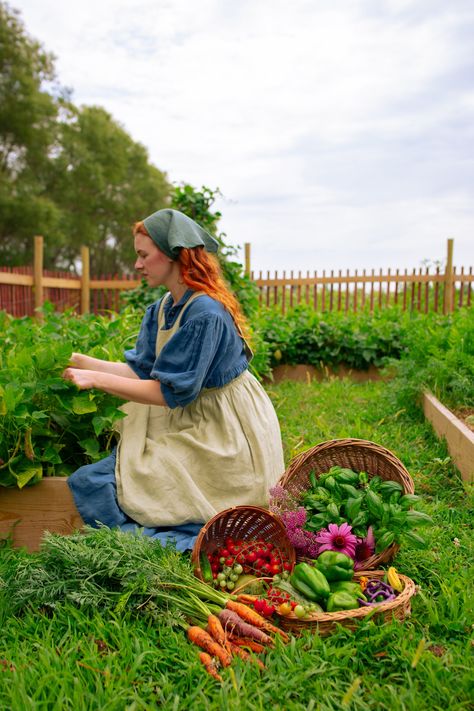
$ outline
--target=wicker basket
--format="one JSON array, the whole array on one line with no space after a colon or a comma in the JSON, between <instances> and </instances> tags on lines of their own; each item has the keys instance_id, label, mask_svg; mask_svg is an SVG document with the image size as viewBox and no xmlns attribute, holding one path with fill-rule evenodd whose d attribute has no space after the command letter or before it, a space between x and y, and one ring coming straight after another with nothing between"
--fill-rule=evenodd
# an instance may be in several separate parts
<instances>
[{"instance_id":1,"label":"wicker basket","mask_svg":"<svg viewBox=\"0 0 474 711\"><path fill-rule=\"evenodd\" d=\"M293 459L278 483L290 493L298 499L310 486L309 475L313 471L317 477L336 465L352 469L357 472L365 471L369 477L378 475L382 480L392 480L398 482L403 488L405 494L414 494L413 480L401 461L389 450L379 445L369 441L358 439L339 439L324 442L307 450ZM400 547L396 544L393 544L380 553L375 554L363 562L364 569L376 569L383 563L390 562ZM297 555L297 559L303 559L302 556Z\"/></svg>"},{"instance_id":2,"label":"wicker basket","mask_svg":"<svg viewBox=\"0 0 474 711\"><path fill-rule=\"evenodd\" d=\"M200 553L211 553L217 548L222 546L228 537L251 541L257 539L262 539L278 548L292 566L295 562L295 551L288 539L285 527L278 516L263 508L251 506L236 506L218 513L202 528L198 536L192 552L192 562L195 574L198 578L203 579L200 563Z\"/></svg>"},{"instance_id":3,"label":"wicker basket","mask_svg":"<svg viewBox=\"0 0 474 711\"><path fill-rule=\"evenodd\" d=\"M282 629L298 635L306 631L317 633L321 636L326 636L336 631L338 624L351 629L355 628L359 620L363 620L370 615L388 622L394 619L402 621L411 614L411 598L415 592L415 583L409 578L399 573L398 575L403 584L403 591L393 600L385 602L369 607L364 606L354 610L332 612L314 613L303 619L298 618L292 613L285 616L277 615ZM368 577L373 578L383 578L386 572L382 570L369 572ZM356 581L362 576L368 574L363 572L355 573L354 580Z\"/></svg>"}]
</instances>

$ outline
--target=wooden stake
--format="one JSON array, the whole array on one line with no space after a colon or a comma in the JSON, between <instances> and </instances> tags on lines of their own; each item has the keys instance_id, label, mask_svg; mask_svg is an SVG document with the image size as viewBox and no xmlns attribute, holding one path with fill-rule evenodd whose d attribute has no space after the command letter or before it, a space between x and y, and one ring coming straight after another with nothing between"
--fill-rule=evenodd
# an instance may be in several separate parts
<instances>
[{"instance_id":1,"label":"wooden stake","mask_svg":"<svg viewBox=\"0 0 474 711\"><path fill-rule=\"evenodd\" d=\"M39 320L43 320L43 314L38 310L42 308L44 300L43 289L43 275L44 243L43 236L34 236L34 278L33 282L34 296L34 301L36 316Z\"/></svg>"},{"instance_id":2,"label":"wooden stake","mask_svg":"<svg viewBox=\"0 0 474 711\"><path fill-rule=\"evenodd\" d=\"M82 271L81 284L81 314L89 313L90 309L90 254L88 246L82 246L81 249Z\"/></svg>"},{"instance_id":3,"label":"wooden stake","mask_svg":"<svg viewBox=\"0 0 474 711\"><path fill-rule=\"evenodd\" d=\"M454 240L450 237L447 241L447 258L444 279L444 314L449 313L453 311L453 254Z\"/></svg>"}]
</instances>

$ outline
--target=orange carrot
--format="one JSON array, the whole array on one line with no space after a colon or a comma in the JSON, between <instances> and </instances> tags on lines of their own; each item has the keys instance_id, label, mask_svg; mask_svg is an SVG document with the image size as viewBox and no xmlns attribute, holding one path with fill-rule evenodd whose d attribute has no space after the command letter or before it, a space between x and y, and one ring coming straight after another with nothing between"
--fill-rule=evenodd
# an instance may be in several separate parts
<instances>
[{"instance_id":1,"label":"orange carrot","mask_svg":"<svg viewBox=\"0 0 474 711\"><path fill-rule=\"evenodd\" d=\"M231 662L231 656L227 650L226 650L209 635L205 630L198 626L192 626L188 628L187 633L188 639L194 644L202 648L212 656L216 656L224 667L228 666Z\"/></svg>"},{"instance_id":2,"label":"orange carrot","mask_svg":"<svg viewBox=\"0 0 474 711\"><path fill-rule=\"evenodd\" d=\"M259 598L258 597L257 595L246 594L244 593L239 593L241 594L237 594L237 601L245 604L252 603Z\"/></svg>"},{"instance_id":3,"label":"orange carrot","mask_svg":"<svg viewBox=\"0 0 474 711\"><path fill-rule=\"evenodd\" d=\"M262 661L239 646L234 644L231 641L230 646L231 650L234 655L239 657L246 661L249 661L257 664L261 669L265 669L265 666Z\"/></svg>"},{"instance_id":4,"label":"orange carrot","mask_svg":"<svg viewBox=\"0 0 474 711\"><path fill-rule=\"evenodd\" d=\"M222 646L226 647L226 634L219 619L216 615L212 614L208 616L208 631L212 638Z\"/></svg>"},{"instance_id":5,"label":"orange carrot","mask_svg":"<svg viewBox=\"0 0 474 711\"><path fill-rule=\"evenodd\" d=\"M230 641L231 643L240 647L247 648L252 651L256 653L261 653L266 652L266 647L252 639L248 638L231 636Z\"/></svg>"},{"instance_id":6,"label":"orange carrot","mask_svg":"<svg viewBox=\"0 0 474 711\"><path fill-rule=\"evenodd\" d=\"M270 631L280 635L284 641L288 641L288 635L280 629L270 623L264 618L248 606L244 604L231 600L226 601L226 608L238 614L242 619L256 627Z\"/></svg>"},{"instance_id":7,"label":"orange carrot","mask_svg":"<svg viewBox=\"0 0 474 711\"><path fill-rule=\"evenodd\" d=\"M206 652L202 652L199 654L199 658L208 673L214 678L220 682L224 682L222 678L218 672L215 660Z\"/></svg>"}]
</instances>

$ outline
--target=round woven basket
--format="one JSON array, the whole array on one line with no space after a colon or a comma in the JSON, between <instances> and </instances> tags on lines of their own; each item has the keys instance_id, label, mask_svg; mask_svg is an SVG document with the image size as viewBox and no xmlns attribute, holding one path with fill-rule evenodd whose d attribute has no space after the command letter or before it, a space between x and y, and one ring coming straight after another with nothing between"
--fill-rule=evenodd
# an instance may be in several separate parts
<instances>
[{"instance_id":1,"label":"round woven basket","mask_svg":"<svg viewBox=\"0 0 474 711\"><path fill-rule=\"evenodd\" d=\"M309 473L314 472L317 478L321 474L326 472L333 466L337 465L359 472L365 471L370 478L377 475L384 480L392 480L398 482L403 488L405 494L414 494L413 480L401 461L389 450L375 443L365 440L348 438L326 441L307 450L294 458L281 478L279 484L297 499L310 487ZM363 562L364 569L376 569L383 563L390 562L400 547L396 544L393 544L384 550L371 556ZM297 560L303 560L303 556L297 555Z\"/></svg>"},{"instance_id":2,"label":"round woven basket","mask_svg":"<svg viewBox=\"0 0 474 711\"><path fill-rule=\"evenodd\" d=\"M330 613L313 613L305 619L298 618L292 613L285 616L277 615L281 628L294 634L298 635L306 631L317 633L321 636L326 636L336 631L338 624L351 629L355 628L359 620L363 620L369 616L382 617L385 622L394 619L402 621L411 614L411 598L415 593L415 583L409 578L399 573L397 574L403 584L403 591L393 600L385 602L369 607L364 606L354 610L339 611ZM372 578L384 578L385 570L376 570L369 573L359 572L354 575L354 582L364 575Z\"/></svg>"},{"instance_id":3,"label":"round woven basket","mask_svg":"<svg viewBox=\"0 0 474 711\"><path fill-rule=\"evenodd\" d=\"M200 553L213 553L216 548L222 547L228 537L249 541L260 539L277 547L290 564L294 565L296 557L294 549L288 539L285 527L279 517L264 508L251 506L236 506L218 513L201 529L193 549L191 558L195 574L198 578L203 579L200 563Z\"/></svg>"}]
</instances>

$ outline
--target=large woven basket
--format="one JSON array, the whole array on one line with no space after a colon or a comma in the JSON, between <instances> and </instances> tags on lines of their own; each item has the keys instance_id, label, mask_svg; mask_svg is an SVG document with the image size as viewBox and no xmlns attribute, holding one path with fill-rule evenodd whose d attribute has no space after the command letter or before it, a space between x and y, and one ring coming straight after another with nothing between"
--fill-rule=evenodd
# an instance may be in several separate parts
<instances>
[{"instance_id":1,"label":"large woven basket","mask_svg":"<svg viewBox=\"0 0 474 711\"><path fill-rule=\"evenodd\" d=\"M413 480L401 461L389 450L373 442L359 439L336 439L321 443L305 451L293 459L279 482L281 486L298 499L310 486L309 473L314 472L317 478L321 474L326 472L333 466L338 465L358 472L365 471L369 477L378 476L384 480L392 480L398 482L403 488L405 494L414 494ZM363 562L364 569L376 569L383 563L391 561L399 548L398 544L393 544L384 550L371 556ZM297 555L297 559L303 559L302 556Z\"/></svg>"},{"instance_id":2,"label":"large woven basket","mask_svg":"<svg viewBox=\"0 0 474 711\"><path fill-rule=\"evenodd\" d=\"M403 584L403 591L393 600L385 602L369 607L362 607L352 610L332 612L314 613L303 619L298 618L292 613L286 616L278 615L279 622L281 628L294 634L299 635L306 631L319 634L321 636L326 636L336 631L338 625L354 629L360 621L373 616L388 622L394 619L402 621L411 614L411 598L415 593L416 589L413 580L399 573L398 575ZM383 578L386 572L382 570L368 572L360 572L353 575L356 582L361 576L365 575L371 578Z\"/></svg>"},{"instance_id":3,"label":"large woven basket","mask_svg":"<svg viewBox=\"0 0 474 711\"><path fill-rule=\"evenodd\" d=\"M198 578L203 579L200 563L200 556L202 552L211 553L217 548L222 547L228 537L240 539L248 542L258 539L262 539L278 548L292 566L295 562L295 550L289 541L285 527L279 517L264 508L252 506L236 506L218 513L202 528L198 536L192 552L192 562L195 574Z\"/></svg>"}]
</instances>

